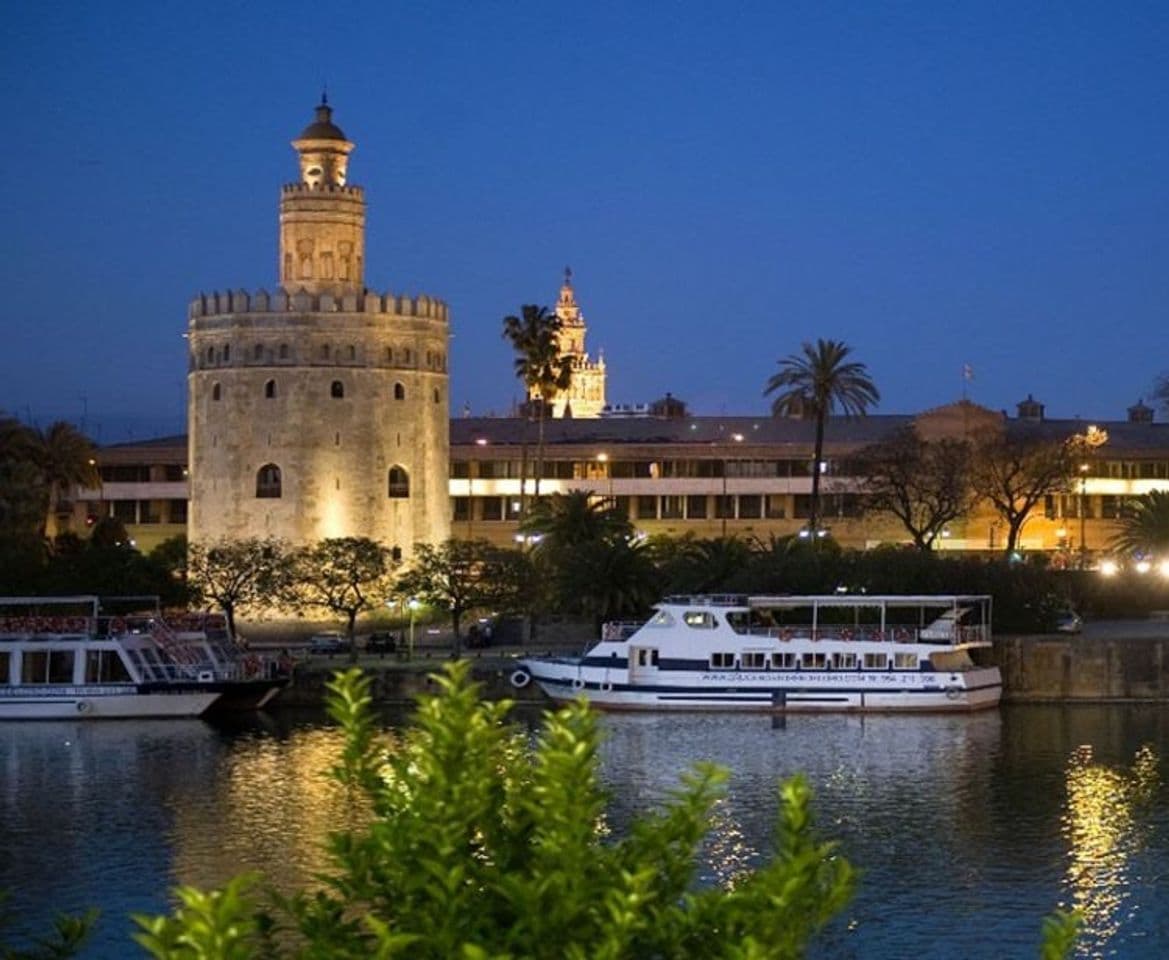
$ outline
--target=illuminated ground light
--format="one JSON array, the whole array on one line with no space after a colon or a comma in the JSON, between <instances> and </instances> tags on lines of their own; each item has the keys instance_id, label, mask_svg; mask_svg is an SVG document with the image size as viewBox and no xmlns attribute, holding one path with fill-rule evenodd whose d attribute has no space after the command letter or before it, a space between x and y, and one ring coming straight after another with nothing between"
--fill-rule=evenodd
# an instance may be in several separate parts
<instances>
[{"instance_id":1,"label":"illuminated ground light","mask_svg":"<svg viewBox=\"0 0 1169 960\"><path fill-rule=\"evenodd\" d=\"M1100 565L1100 571L1102 575L1108 577L1115 576L1119 571L1119 564L1113 560L1103 560Z\"/></svg>"}]
</instances>

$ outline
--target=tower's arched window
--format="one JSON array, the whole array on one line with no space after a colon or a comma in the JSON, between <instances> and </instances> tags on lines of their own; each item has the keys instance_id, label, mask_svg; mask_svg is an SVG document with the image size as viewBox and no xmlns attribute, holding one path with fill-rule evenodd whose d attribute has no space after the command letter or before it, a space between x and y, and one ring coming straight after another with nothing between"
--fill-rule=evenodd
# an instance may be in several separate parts
<instances>
[{"instance_id":1,"label":"tower's arched window","mask_svg":"<svg viewBox=\"0 0 1169 960\"><path fill-rule=\"evenodd\" d=\"M393 363L393 351L392 347L385 347L385 360L387 364Z\"/></svg>"},{"instance_id":2,"label":"tower's arched window","mask_svg":"<svg viewBox=\"0 0 1169 960\"><path fill-rule=\"evenodd\" d=\"M436 404L441 403L441 396L439 388L435 388L433 392L433 399Z\"/></svg>"},{"instance_id":3,"label":"tower's arched window","mask_svg":"<svg viewBox=\"0 0 1169 960\"><path fill-rule=\"evenodd\" d=\"M281 344L279 348L279 358L282 360L287 360L289 357L289 349L288 344Z\"/></svg>"},{"instance_id":4,"label":"tower's arched window","mask_svg":"<svg viewBox=\"0 0 1169 960\"><path fill-rule=\"evenodd\" d=\"M356 349L355 345L350 345L348 348L348 357L350 361L356 361Z\"/></svg>"},{"instance_id":5,"label":"tower's arched window","mask_svg":"<svg viewBox=\"0 0 1169 960\"><path fill-rule=\"evenodd\" d=\"M320 351L322 359L329 360L330 352L330 346L327 344L323 344Z\"/></svg>"},{"instance_id":6,"label":"tower's arched window","mask_svg":"<svg viewBox=\"0 0 1169 960\"><path fill-rule=\"evenodd\" d=\"M253 352L253 357L254 361L260 361L263 357L263 348L262 344L258 343L254 345Z\"/></svg>"},{"instance_id":7,"label":"tower's arched window","mask_svg":"<svg viewBox=\"0 0 1169 960\"><path fill-rule=\"evenodd\" d=\"M227 364L230 360L230 345L225 343L223 350L223 361Z\"/></svg>"},{"instance_id":8,"label":"tower's arched window","mask_svg":"<svg viewBox=\"0 0 1169 960\"><path fill-rule=\"evenodd\" d=\"M220 383L217 382L212 385L212 401L220 401L222 392Z\"/></svg>"},{"instance_id":9,"label":"tower's arched window","mask_svg":"<svg viewBox=\"0 0 1169 960\"><path fill-rule=\"evenodd\" d=\"M274 464L269 463L260 468L256 476L256 498L280 498L282 494L281 469Z\"/></svg>"},{"instance_id":10,"label":"tower's arched window","mask_svg":"<svg viewBox=\"0 0 1169 960\"><path fill-rule=\"evenodd\" d=\"M206 362L211 365L214 362L215 356L214 348L209 346L206 352Z\"/></svg>"},{"instance_id":11,"label":"tower's arched window","mask_svg":"<svg viewBox=\"0 0 1169 960\"><path fill-rule=\"evenodd\" d=\"M409 497L409 478L405 469L399 466L395 466L390 469L388 476L388 496L391 498L405 498Z\"/></svg>"},{"instance_id":12,"label":"tower's arched window","mask_svg":"<svg viewBox=\"0 0 1169 960\"><path fill-rule=\"evenodd\" d=\"M345 391L343 382L339 380L334 380L331 385L331 397L336 398L343 398L345 395Z\"/></svg>"},{"instance_id":13,"label":"tower's arched window","mask_svg":"<svg viewBox=\"0 0 1169 960\"><path fill-rule=\"evenodd\" d=\"M276 381L273 378L265 382L264 392L265 398L271 399L276 397L277 393Z\"/></svg>"},{"instance_id":14,"label":"tower's arched window","mask_svg":"<svg viewBox=\"0 0 1169 960\"><path fill-rule=\"evenodd\" d=\"M404 400L406 397L406 393L404 385L400 382L396 382L394 386L394 400Z\"/></svg>"},{"instance_id":15,"label":"tower's arched window","mask_svg":"<svg viewBox=\"0 0 1169 960\"><path fill-rule=\"evenodd\" d=\"M396 545L391 548L391 560L394 562L400 562L402 558L402 548Z\"/></svg>"}]
</instances>

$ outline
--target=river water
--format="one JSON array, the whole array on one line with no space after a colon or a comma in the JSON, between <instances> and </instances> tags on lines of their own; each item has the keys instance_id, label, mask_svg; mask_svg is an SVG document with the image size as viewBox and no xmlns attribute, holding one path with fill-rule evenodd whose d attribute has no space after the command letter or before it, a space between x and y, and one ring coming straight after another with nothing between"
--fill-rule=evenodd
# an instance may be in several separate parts
<instances>
[{"instance_id":1,"label":"river water","mask_svg":"<svg viewBox=\"0 0 1169 960\"><path fill-rule=\"evenodd\" d=\"M1169 832L1169 706L1016 706L972 716L806 716L618 715L604 718L603 777L612 794L611 821L618 832L634 813L655 806L693 761L714 759L732 770L729 797L720 810L704 873L710 883L767 853L774 832L778 779L803 770L814 785L817 823L863 873L858 897L813 951L814 958L987 958L1035 957L1042 918L1058 905L1079 907L1087 919L1081 957L1162 958L1169 950ZM337 824L342 799L325 775L340 743L339 731L320 715L281 713L221 725L183 721L0 724L0 888L8 888L18 929L46 930L51 913L99 906L103 917L85 958L142 956L129 939L132 912L165 912L173 885L217 886L242 869L260 869L284 889L293 889L326 865L317 841Z\"/></svg>"}]
</instances>

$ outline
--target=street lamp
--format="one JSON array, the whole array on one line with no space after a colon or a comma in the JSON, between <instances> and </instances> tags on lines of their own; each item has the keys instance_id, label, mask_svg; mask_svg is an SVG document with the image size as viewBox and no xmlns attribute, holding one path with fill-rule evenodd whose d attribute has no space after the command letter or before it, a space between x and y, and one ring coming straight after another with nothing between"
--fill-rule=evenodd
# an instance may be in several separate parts
<instances>
[{"instance_id":1,"label":"street lamp","mask_svg":"<svg viewBox=\"0 0 1169 960\"><path fill-rule=\"evenodd\" d=\"M1087 477L1090 467L1086 459L1079 464L1080 481L1079 502L1080 526L1080 546L1079 569L1083 570L1086 566L1086 489ZM1082 434L1074 434L1071 440L1080 456L1091 456L1094 451L1108 441L1107 431L1090 424Z\"/></svg>"},{"instance_id":2,"label":"street lamp","mask_svg":"<svg viewBox=\"0 0 1169 960\"><path fill-rule=\"evenodd\" d=\"M416 611L420 604L416 598L410 597L406 604L409 611L408 655L411 661L413 661L415 641L415 617Z\"/></svg>"},{"instance_id":3,"label":"street lamp","mask_svg":"<svg viewBox=\"0 0 1169 960\"><path fill-rule=\"evenodd\" d=\"M727 517L729 505L727 482L727 470L728 460L726 454L726 449L724 446L722 464L722 495L720 504L721 524L721 538L725 539L727 535ZM744 438L742 433L734 433L729 436L735 443L741 443Z\"/></svg>"},{"instance_id":4,"label":"street lamp","mask_svg":"<svg viewBox=\"0 0 1169 960\"><path fill-rule=\"evenodd\" d=\"M467 541L473 540L474 502L473 495L473 483L475 474L480 468L480 461L472 457L468 462L468 493L467 516ZM475 439L475 444L480 447L486 447L489 442L487 438L481 437Z\"/></svg>"}]
</instances>

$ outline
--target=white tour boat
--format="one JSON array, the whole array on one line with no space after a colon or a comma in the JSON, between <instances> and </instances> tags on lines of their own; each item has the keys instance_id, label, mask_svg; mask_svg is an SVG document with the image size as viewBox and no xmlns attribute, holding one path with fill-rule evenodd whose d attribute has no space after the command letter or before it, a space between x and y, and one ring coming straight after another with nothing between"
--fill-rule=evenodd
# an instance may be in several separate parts
<instances>
[{"instance_id":1,"label":"white tour boat","mask_svg":"<svg viewBox=\"0 0 1169 960\"><path fill-rule=\"evenodd\" d=\"M655 605L655 614L643 624L606 624L601 640L580 657L534 657L521 659L510 681L520 689L533 680L557 702L585 696L596 707L618 710L861 711L969 711L997 706L1003 687L998 667L977 665L970 652L991 646L992 599L988 596L884 596L840 594L836 595L748 597L716 596L669 597Z\"/></svg>"},{"instance_id":2,"label":"white tour boat","mask_svg":"<svg viewBox=\"0 0 1169 960\"><path fill-rule=\"evenodd\" d=\"M164 617L156 606L124 614L108 614L97 596L0 598L0 720L198 716L220 707L260 708L286 684L287 676L276 664L239 650L229 637L221 617L200 614Z\"/></svg>"}]
</instances>

